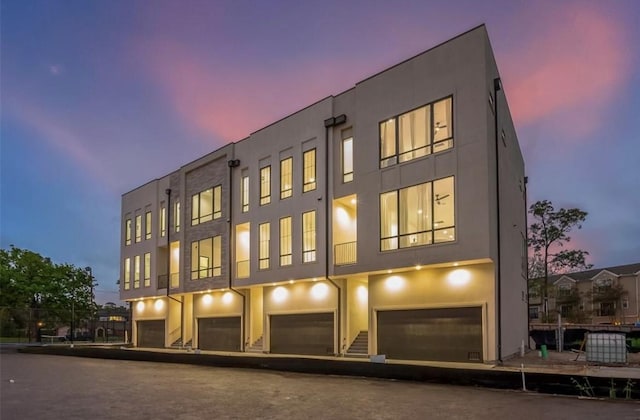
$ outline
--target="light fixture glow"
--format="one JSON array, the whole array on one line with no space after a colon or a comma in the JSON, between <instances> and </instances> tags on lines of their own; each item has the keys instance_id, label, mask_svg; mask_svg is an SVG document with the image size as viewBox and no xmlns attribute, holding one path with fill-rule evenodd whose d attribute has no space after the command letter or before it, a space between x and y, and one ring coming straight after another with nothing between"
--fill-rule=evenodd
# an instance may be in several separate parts
<instances>
[{"instance_id":1,"label":"light fixture glow","mask_svg":"<svg viewBox=\"0 0 640 420\"><path fill-rule=\"evenodd\" d=\"M284 287L280 286L276 288L275 288L272 293L273 300L276 302L282 302L287 298L288 292Z\"/></svg>"},{"instance_id":2,"label":"light fixture glow","mask_svg":"<svg viewBox=\"0 0 640 420\"><path fill-rule=\"evenodd\" d=\"M224 304L228 304L232 302L233 298L232 294L231 292L227 292L223 294L222 300Z\"/></svg>"},{"instance_id":3,"label":"light fixture glow","mask_svg":"<svg viewBox=\"0 0 640 420\"><path fill-rule=\"evenodd\" d=\"M294 282L294 280L289 280L289 284L293 284Z\"/></svg>"},{"instance_id":4,"label":"light fixture glow","mask_svg":"<svg viewBox=\"0 0 640 420\"><path fill-rule=\"evenodd\" d=\"M204 305L209 305L212 303L213 299L213 298L210 294L206 294L202 297L202 301Z\"/></svg>"},{"instance_id":5,"label":"light fixture glow","mask_svg":"<svg viewBox=\"0 0 640 420\"><path fill-rule=\"evenodd\" d=\"M157 299L154 304L154 308L158 311L162 310L164 307L164 301L160 299Z\"/></svg>"},{"instance_id":6,"label":"light fixture glow","mask_svg":"<svg viewBox=\"0 0 640 420\"><path fill-rule=\"evenodd\" d=\"M385 285L388 290L394 292L401 290L404 286L404 279L398 276L391 276L386 280Z\"/></svg>"},{"instance_id":7,"label":"light fixture glow","mask_svg":"<svg viewBox=\"0 0 640 420\"><path fill-rule=\"evenodd\" d=\"M311 293L313 298L318 300L323 299L328 295L329 288L328 287L325 283L318 283L311 288Z\"/></svg>"},{"instance_id":8,"label":"light fixture glow","mask_svg":"<svg viewBox=\"0 0 640 420\"><path fill-rule=\"evenodd\" d=\"M454 265L452 266L456 266L456 268L459 264L460 263L456 262L452 264Z\"/></svg>"},{"instance_id":9,"label":"light fixture glow","mask_svg":"<svg viewBox=\"0 0 640 420\"><path fill-rule=\"evenodd\" d=\"M357 289L357 294L358 300L362 303L366 303L368 299L368 292L367 288L363 285L359 285Z\"/></svg>"},{"instance_id":10,"label":"light fixture glow","mask_svg":"<svg viewBox=\"0 0 640 420\"><path fill-rule=\"evenodd\" d=\"M390 270L389 268L387 271L388 274L391 274L392 272L391 268Z\"/></svg>"},{"instance_id":11,"label":"light fixture glow","mask_svg":"<svg viewBox=\"0 0 640 420\"><path fill-rule=\"evenodd\" d=\"M356 198L352 198L350 201L350 203L355 205L357 202Z\"/></svg>"},{"instance_id":12,"label":"light fixture glow","mask_svg":"<svg viewBox=\"0 0 640 420\"><path fill-rule=\"evenodd\" d=\"M447 277L448 282L451 286L456 287L460 287L468 284L471 278L471 275L469 271L464 269L457 269L450 272Z\"/></svg>"},{"instance_id":13,"label":"light fixture glow","mask_svg":"<svg viewBox=\"0 0 640 420\"><path fill-rule=\"evenodd\" d=\"M144 311L145 305L143 301L138 301L136 305L136 309L138 312L142 312Z\"/></svg>"},{"instance_id":14,"label":"light fixture glow","mask_svg":"<svg viewBox=\"0 0 640 420\"><path fill-rule=\"evenodd\" d=\"M422 266L421 268L421 265L416 265L415 269L417 270L421 270Z\"/></svg>"}]
</instances>

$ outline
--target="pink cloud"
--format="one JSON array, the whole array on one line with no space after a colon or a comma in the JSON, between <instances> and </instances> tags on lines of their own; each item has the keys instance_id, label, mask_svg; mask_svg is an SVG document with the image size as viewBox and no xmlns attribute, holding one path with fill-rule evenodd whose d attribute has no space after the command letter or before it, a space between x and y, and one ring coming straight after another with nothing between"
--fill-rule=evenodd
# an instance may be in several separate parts
<instances>
[{"instance_id":1,"label":"pink cloud","mask_svg":"<svg viewBox=\"0 0 640 420\"><path fill-rule=\"evenodd\" d=\"M554 133L557 141L563 135L573 139L585 136L597 129L606 121L608 108L624 86L631 73L627 51L629 47L624 29L611 16L594 9L588 9L584 3L577 9L558 6L545 22L535 28L536 34L518 45L516 49L508 52L503 67L506 90L516 124L523 125L547 120L555 122L554 126L562 131Z\"/></svg>"}]
</instances>

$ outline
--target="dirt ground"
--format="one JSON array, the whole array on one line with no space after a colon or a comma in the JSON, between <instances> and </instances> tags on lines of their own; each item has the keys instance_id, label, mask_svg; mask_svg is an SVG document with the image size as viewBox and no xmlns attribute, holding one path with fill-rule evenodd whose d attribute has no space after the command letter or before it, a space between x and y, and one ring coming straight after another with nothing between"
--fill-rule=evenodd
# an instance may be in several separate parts
<instances>
[{"instance_id":1,"label":"dirt ground","mask_svg":"<svg viewBox=\"0 0 640 420\"><path fill-rule=\"evenodd\" d=\"M593 366L631 367L640 368L640 353L627 353L627 364L604 364L592 362L587 362L585 352L566 351L561 352L553 351L549 351L547 360L542 358L539 350L531 350L522 357L515 357L504 361L504 366L513 366L518 367L522 364L529 366L533 365L538 366L542 366L552 368L556 366L574 366L578 367Z\"/></svg>"}]
</instances>

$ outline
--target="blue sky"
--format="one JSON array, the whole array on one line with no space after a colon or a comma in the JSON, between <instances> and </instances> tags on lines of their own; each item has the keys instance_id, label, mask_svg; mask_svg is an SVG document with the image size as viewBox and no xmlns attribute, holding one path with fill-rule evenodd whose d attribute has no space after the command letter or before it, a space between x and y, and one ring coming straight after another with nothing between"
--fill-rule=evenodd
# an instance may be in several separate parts
<instances>
[{"instance_id":1,"label":"blue sky","mask_svg":"<svg viewBox=\"0 0 640 420\"><path fill-rule=\"evenodd\" d=\"M487 25L526 162L529 179L529 202L548 198L558 207L576 206L590 213L586 223L573 236L573 245L590 251L589 261L597 267L640 262L640 48L640 2L634 1L335 1L2 1L1 10L0 245L28 248L59 261L92 267L98 282L98 302L117 301L121 194L318 100L346 89L364 78L482 23Z\"/></svg>"}]
</instances>

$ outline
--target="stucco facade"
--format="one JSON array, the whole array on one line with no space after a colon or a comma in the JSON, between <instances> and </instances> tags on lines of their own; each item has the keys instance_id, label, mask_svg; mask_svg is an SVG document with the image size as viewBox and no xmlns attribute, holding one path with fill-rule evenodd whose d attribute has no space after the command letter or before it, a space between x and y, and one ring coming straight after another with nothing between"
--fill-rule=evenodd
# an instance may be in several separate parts
<instances>
[{"instance_id":1,"label":"stucco facade","mask_svg":"<svg viewBox=\"0 0 640 420\"><path fill-rule=\"evenodd\" d=\"M345 92L321 100L244 138L122 196L121 298L133 302L134 344L144 346L188 345L206 350L256 351L310 354L355 354L356 341L364 339L367 355L384 353L391 359L491 362L515 354L527 339L526 264L526 187L524 164L485 27L480 26L358 83ZM135 243L136 215L150 211L154 226L151 239ZM150 274L136 274L135 258L150 252ZM151 282L134 284L134 277L149 277ZM143 322L165 319L164 325ZM159 224L165 220L164 237Z\"/></svg>"}]
</instances>

